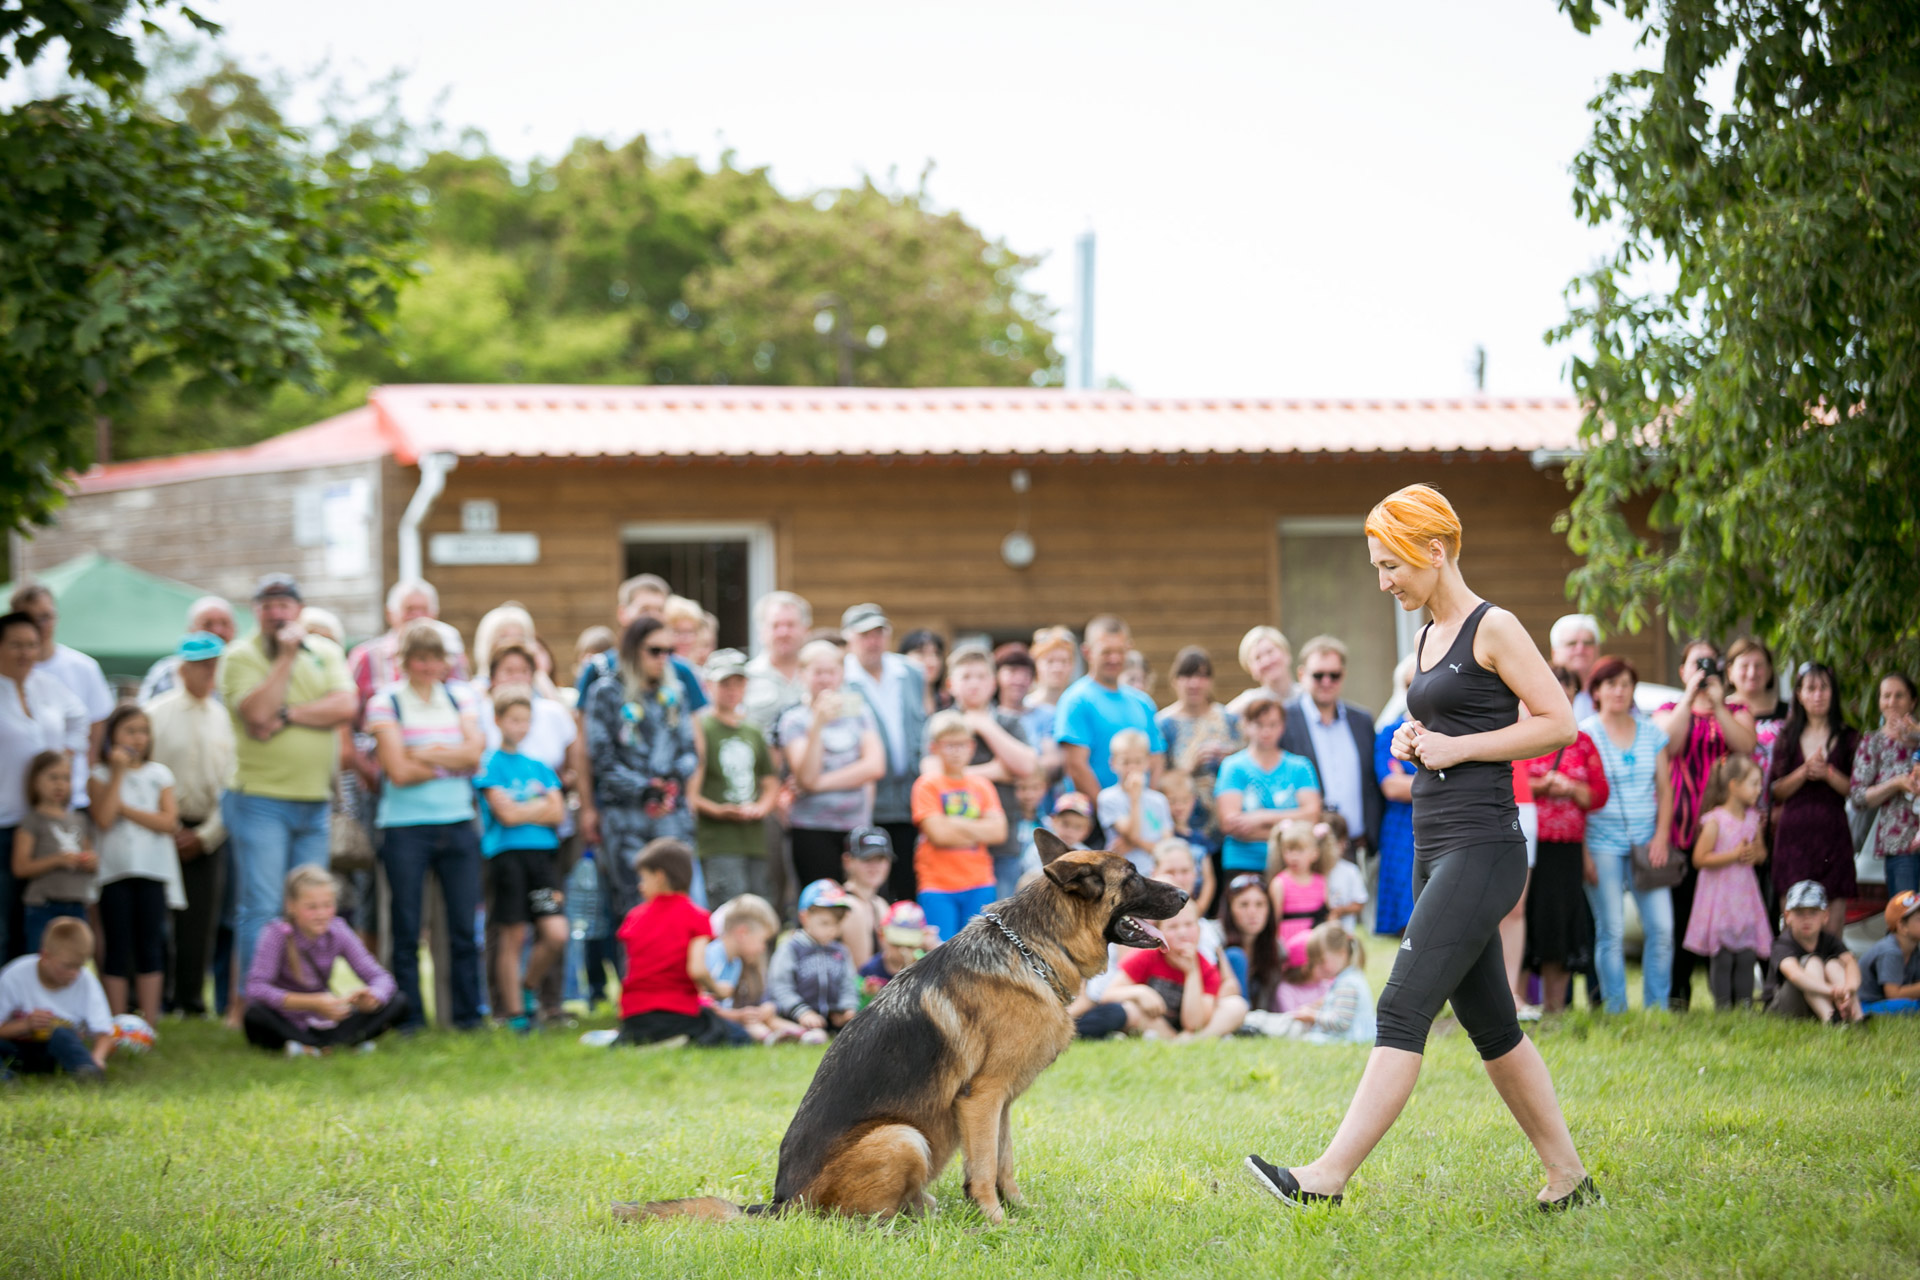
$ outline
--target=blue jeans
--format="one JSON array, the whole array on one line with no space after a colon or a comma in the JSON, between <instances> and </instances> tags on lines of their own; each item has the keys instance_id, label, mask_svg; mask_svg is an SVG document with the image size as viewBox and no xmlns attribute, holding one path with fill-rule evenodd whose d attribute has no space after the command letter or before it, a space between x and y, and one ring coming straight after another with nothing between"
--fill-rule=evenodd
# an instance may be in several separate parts
<instances>
[{"instance_id":1,"label":"blue jeans","mask_svg":"<svg viewBox=\"0 0 1920 1280\"><path fill-rule=\"evenodd\" d=\"M1884 862L1887 894L1890 898L1903 891L1920 890L1920 852L1885 857Z\"/></svg>"},{"instance_id":2,"label":"blue jeans","mask_svg":"<svg viewBox=\"0 0 1920 1280\"><path fill-rule=\"evenodd\" d=\"M20 908L19 897L24 891L25 884L14 876L11 866L12 849L17 826L0 827L0 850L4 850L4 857L0 859L0 965L25 952L19 945L21 939L13 936L12 923Z\"/></svg>"},{"instance_id":3,"label":"blue jeans","mask_svg":"<svg viewBox=\"0 0 1920 1280\"><path fill-rule=\"evenodd\" d=\"M100 1069L93 1059L86 1043L72 1027L59 1027L54 1030L46 1041L27 1040L0 1040L0 1079L10 1078L13 1072L41 1074L63 1070L76 1075L97 1075Z\"/></svg>"},{"instance_id":4,"label":"blue jeans","mask_svg":"<svg viewBox=\"0 0 1920 1280\"><path fill-rule=\"evenodd\" d=\"M445 905L449 936L451 1021L458 1029L470 1029L482 1023L481 949L474 924L480 904L482 863L477 830L473 821L383 828L380 857L387 873L391 895L392 971L408 1007L403 1029L417 1029L425 1024L419 977L419 945L426 873L431 868L440 883Z\"/></svg>"},{"instance_id":5,"label":"blue jeans","mask_svg":"<svg viewBox=\"0 0 1920 1280\"><path fill-rule=\"evenodd\" d=\"M1252 998L1250 983L1250 962L1245 948L1230 946L1224 949L1224 956L1236 979L1243 995L1251 1002Z\"/></svg>"},{"instance_id":6,"label":"blue jeans","mask_svg":"<svg viewBox=\"0 0 1920 1280\"><path fill-rule=\"evenodd\" d=\"M949 892L921 890L918 899L927 923L937 929L942 942L950 940L972 919L996 901L996 887L990 884L973 889Z\"/></svg>"},{"instance_id":7,"label":"blue jeans","mask_svg":"<svg viewBox=\"0 0 1920 1280\"><path fill-rule=\"evenodd\" d=\"M1920 1013L1920 1000L1903 998L1861 1003L1861 1008L1864 1012L1872 1015L1909 1014Z\"/></svg>"},{"instance_id":8,"label":"blue jeans","mask_svg":"<svg viewBox=\"0 0 1920 1280\"><path fill-rule=\"evenodd\" d=\"M49 901L42 903L25 905L25 924L22 954L38 952L42 936L47 925L56 919L64 917L87 921L88 915L86 904L82 902Z\"/></svg>"},{"instance_id":9,"label":"blue jeans","mask_svg":"<svg viewBox=\"0 0 1920 1280\"><path fill-rule=\"evenodd\" d=\"M1642 923L1645 940L1643 951L1643 1007L1648 1010L1665 1010L1670 993L1675 942L1671 890L1640 891L1632 888L1632 872L1629 854L1592 853L1600 884L1584 886L1596 926L1596 960L1607 1012L1622 1013L1628 1008L1623 940L1624 932L1623 894L1632 892Z\"/></svg>"},{"instance_id":10,"label":"blue jeans","mask_svg":"<svg viewBox=\"0 0 1920 1280\"><path fill-rule=\"evenodd\" d=\"M300 801L258 796L231 789L222 796L222 813L229 832L231 859L229 866L235 887L235 947L241 974L248 972L259 932L282 911L286 877L296 866L328 864L330 803L326 801Z\"/></svg>"}]
</instances>

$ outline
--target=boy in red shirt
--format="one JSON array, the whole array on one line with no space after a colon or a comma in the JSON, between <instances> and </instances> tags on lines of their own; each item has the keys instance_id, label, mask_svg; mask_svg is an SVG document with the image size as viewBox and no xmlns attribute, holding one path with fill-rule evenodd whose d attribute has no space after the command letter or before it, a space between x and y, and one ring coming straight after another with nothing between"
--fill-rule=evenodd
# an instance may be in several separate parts
<instances>
[{"instance_id":1,"label":"boy in red shirt","mask_svg":"<svg viewBox=\"0 0 1920 1280\"><path fill-rule=\"evenodd\" d=\"M991 846L1001 844L1007 837L1007 818L993 783L966 772L974 754L974 731L960 712L948 710L937 714L928 721L927 738L941 769L918 778L911 791L911 815L920 832L914 863L920 891L915 895L928 923L944 942L997 898Z\"/></svg>"},{"instance_id":2,"label":"boy in red shirt","mask_svg":"<svg viewBox=\"0 0 1920 1280\"><path fill-rule=\"evenodd\" d=\"M635 862L643 901L629 913L616 934L628 953L621 999L622 1024L616 1044L647 1044L665 1048L691 1043L706 1046L748 1043L745 1030L719 1017L699 999L703 990L719 1001L732 996L731 987L712 978L705 961L705 950L714 933L708 915L686 895L692 881L693 853L682 841L658 838L644 847Z\"/></svg>"}]
</instances>

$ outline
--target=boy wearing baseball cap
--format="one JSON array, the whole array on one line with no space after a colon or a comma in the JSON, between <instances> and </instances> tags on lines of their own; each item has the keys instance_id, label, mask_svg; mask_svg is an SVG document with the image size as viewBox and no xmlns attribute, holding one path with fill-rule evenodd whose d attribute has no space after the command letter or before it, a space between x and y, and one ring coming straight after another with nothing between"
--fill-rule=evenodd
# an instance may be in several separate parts
<instances>
[{"instance_id":1,"label":"boy wearing baseball cap","mask_svg":"<svg viewBox=\"0 0 1920 1280\"><path fill-rule=\"evenodd\" d=\"M781 1016L805 1027L802 1043L824 1043L830 1030L837 1030L853 1017L858 1007L858 986L855 968L846 947L840 940L852 899L838 882L821 878L804 887L798 901L801 930L789 935L775 952L767 977L768 992Z\"/></svg>"},{"instance_id":2,"label":"boy wearing baseball cap","mask_svg":"<svg viewBox=\"0 0 1920 1280\"><path fill-rule=\"evenodd\" d=\"M898 973L938 944L938 939L929 936L924 914L915 902L903 901L889 907L881 925L879 950L858 970L863 1006Z\"/></svg>"},{"instance_id":3,"label":"boy wearing baseball cap","mask_svg":"<svg viewBox=\"0 0 1920 1280\"><path fill-rule=\"evenodd\" d=\"M1920 1013L1920 892L1909 890L1892 895L1885 912L1888 934L1868 949L1860 959L1861 976L1859 993L1861 1008L1868 1015Z\"/></svg>"},{"instance_id":4,"label":"boy wearing baseball cap","mask_svg":"<svg viewBox=\"0 0 1920 1280\"><path fill-rule=\"evenodd\" d=\"M1805 880L1795 883L1783 897L1783 928L1774 941L1761 1001L1768 1012L1794 1018L1813 1017L1822 1022L1846 1025L1864 1018L1859 1002L1860 972L1857 962L1838 937L1824 929L1828 911L1828 896L1818 881Z\"/></svg>"}]
</instances>

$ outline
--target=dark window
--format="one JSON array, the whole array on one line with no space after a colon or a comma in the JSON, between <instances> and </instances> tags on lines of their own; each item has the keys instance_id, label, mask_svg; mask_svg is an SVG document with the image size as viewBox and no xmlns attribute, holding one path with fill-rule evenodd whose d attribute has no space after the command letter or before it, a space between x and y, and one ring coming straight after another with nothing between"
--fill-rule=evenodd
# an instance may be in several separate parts
<instances>
[{"instance_id":1,"label":"dark window","mask_svg":"<svg viewBox=\"0 0 1920 1280\"><path fill-rule=\"evenodd\" d=\"M649 572L666 580L676 594L692 599L718 619L718 645L747 651L750 641L748 578L749 544L743 540L716 540L712 541L630 541L625 548L625 578Z\"/></svg>"}]
</instances>

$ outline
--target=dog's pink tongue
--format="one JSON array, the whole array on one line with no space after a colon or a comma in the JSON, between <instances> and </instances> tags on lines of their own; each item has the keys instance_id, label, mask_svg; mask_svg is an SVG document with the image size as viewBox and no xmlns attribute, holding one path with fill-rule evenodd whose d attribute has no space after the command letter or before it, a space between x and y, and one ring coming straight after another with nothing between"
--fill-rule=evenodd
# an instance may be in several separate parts
<instances>
[{"instance_id":1,"label":"dog's pink tongue","mask_svg":"<svg viewBox=\"0 0 1920 1280\"><path fill-rule=\"evenodd\" d=\"M1136 919L1135 923L1160 947L1164 947L1166 944L1164 936L1151 921Z\"/></svg>"}]
</instances>

